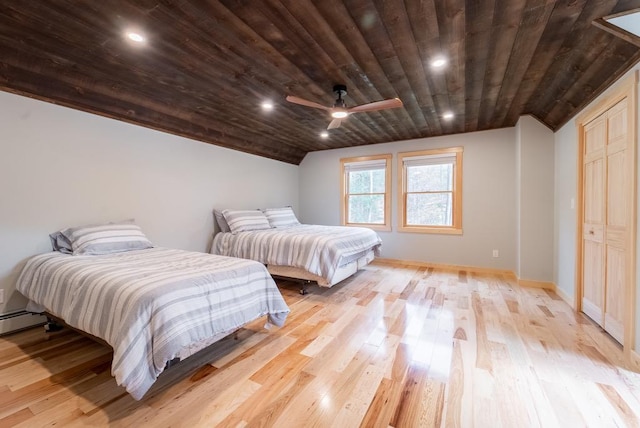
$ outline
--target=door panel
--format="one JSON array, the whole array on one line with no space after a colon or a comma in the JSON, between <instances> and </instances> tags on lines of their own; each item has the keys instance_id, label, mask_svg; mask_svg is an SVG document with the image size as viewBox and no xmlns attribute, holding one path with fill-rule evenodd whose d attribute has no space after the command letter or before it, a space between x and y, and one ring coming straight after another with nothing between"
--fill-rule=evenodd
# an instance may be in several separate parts
<instances>
[{"instance_id":1,"label":"door panel","mask_svg":"<svg viewBox=\"0 0 640 428\"><path fill-rule=\"evenodd\" d=\"M625 228L627 223L628 211L627 205L628 185L629 179L627 171L626 151L622 150L608 156L607 177L607 226L616 226Z\"/></svg>"},{"instance_id":2,"label":"door panel","mask_svg":"<svg viewBox=\"0 0 640 428\"><path fill-rule=\"evenodd\" d=\"M593 161L585 165L584 180L584 223L597 224L603 225L604 221L604 159L600 158Z\"/></svg>"},{"instance_id":3,"label":"door panel","mask_svg":"<svg viewBox=\"0 0 640 428\"><path fill-rule=\"evenodd\" d=\"M582 306L583 312L599 324L602 325L604 321L603 317L604 299L603 287L604 279L603 261L604 259L604 247L602 243L585 236L583 254L583 289Z\"/></svg>"},{"instance_id":4,"label":"door panel","mask_svg":"<svg viewBox=\"0 0 640 428\"><path fill-rule=\"evenodd\" d=\"M623 322L624 318L624 289L626 266L625 260L626 256L625 250L608 245L606 247L606 282L605 311L604 328L608 332L617 340L623 344L624 334Z\"/></svg>"}]
</instances>

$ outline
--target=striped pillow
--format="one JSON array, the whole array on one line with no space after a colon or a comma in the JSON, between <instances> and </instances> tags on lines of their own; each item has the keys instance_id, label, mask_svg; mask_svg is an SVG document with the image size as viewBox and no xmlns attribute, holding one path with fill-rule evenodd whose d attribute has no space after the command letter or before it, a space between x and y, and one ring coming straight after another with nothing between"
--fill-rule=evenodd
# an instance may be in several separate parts
<instances>
[{"instance_id":1,"label":"striped pillow","mask_svg":"<svg viewBox=\"0 0 640 428\"><path fill-rule=\"evenodd\" d=\"M73 255L99 255L143 249L154 247L143 233L139 227L131 221L125 221L123 222L94 225L90 225L64 229L61 232L71 244L72 252Z\"/></svg>"},{"instance_id":2,"label":"striped pillow","mask_svg":"<svg viewBox=\"0 0 640 428\"><path fill-rule=\"evenodd\" d=\"M214 217L219 227L221 232L230 232L230 229L221 211L217 210L214 209L213 214L214 212Z\"/></svg>"},{"instance_id":3,"label":"striped pillow","mask_svg":"<svg viewBox=\"0 0 640 428\"><path fill-rule=\"evenodd\" d=\"M293 226L301 224L296 217L291 207L285 207L281 208L270 208L263 210L271 226L271 227L278 228Z\"/></svg>"},{"instance_id":4,"label":"striped pillow","mask_svg":"<svg viewBox=\"0 0 640 428\"><path fill-rule=\"evenodd\" d=\"M229 210L227 209L222 212L225 219L230 229L231 233L236 233L246 231L269 229L272 228L265 214L258 210Z\"/></svg>"},{"instance_id":5,"label":"striped pillow","mask_svg":"<svg viewBox=\"0 0 640 428\"><path fill-rule=\"evenodd\" d=\"M49 235L53 251L56 251L67 254L72 254L73 250L71 244L67 238L63 234L60 230Z\"/></svg>"}]
</instances>

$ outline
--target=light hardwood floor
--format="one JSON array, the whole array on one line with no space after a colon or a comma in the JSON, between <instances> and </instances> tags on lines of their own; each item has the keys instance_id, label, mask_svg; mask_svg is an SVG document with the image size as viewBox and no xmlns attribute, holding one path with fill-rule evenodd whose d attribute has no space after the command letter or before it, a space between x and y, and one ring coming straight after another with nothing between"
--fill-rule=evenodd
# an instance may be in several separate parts
<instances>
[{"instance_id":1,"label":"light hardwood floor","mask_svg":"<svg viewBox=\"0 0 640 428\"><path fill-rule=\"evenodd\" d=\"M48 335L38 328L0 338L0 427L25 426L241 427L245 426L316 427L629 427L640 426L640 375L624 369L621 347L592 322L574 311L555 294L539 289L525 289L500 276L441 271L433 269L375 264L331 289L309 287L310 295L300 296L296 284L278 281L292 312L284 328L266 331L262 319L163 373L145 398L137 403L110 377L110 349L70 330Z\"/></svg>"}]
</instances>

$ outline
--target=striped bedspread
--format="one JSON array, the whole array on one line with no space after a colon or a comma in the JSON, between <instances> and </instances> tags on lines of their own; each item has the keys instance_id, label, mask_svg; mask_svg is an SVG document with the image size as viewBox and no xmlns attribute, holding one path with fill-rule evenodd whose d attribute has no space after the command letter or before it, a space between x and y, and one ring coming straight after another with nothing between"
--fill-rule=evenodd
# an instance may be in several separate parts
<instances>
[{"instance_id":1,"label":"striped bedspread","mask_svg":"<svg viewBox=\"0 0 640 428\"><path fill-rule=\"evenodd\" d=\"M288 266L304 269L309 272L330 280L337 268L349 260L351 256L373 249L378 253L381 242L381 238L369 228L355 227L329 226L301 224L297 226L242 232L236 234L228 233L219 233L215 235L211 253L255 260L265 264Z\"/></svg>"},{"instance_id":2,"label":"striped bedspread","mask_svg":"<svg viewBox=\"0 0 640 428\"><path fill-rule=\"evenodd\" d=\"M114 350L112 373L118 384L123 385L135 399L140 399L151 386L170 360L180 355L180 351L208 338L229 333L251 321L267 314L270 324L283 326L289 310L277 287L264 266L256 262L201 253L162 248L147 249L105 255L75 256L55 252L38 255L28 260L18 279L17 289L34 303L72 326L105 340Z\"/></svg>"}]
</instances>

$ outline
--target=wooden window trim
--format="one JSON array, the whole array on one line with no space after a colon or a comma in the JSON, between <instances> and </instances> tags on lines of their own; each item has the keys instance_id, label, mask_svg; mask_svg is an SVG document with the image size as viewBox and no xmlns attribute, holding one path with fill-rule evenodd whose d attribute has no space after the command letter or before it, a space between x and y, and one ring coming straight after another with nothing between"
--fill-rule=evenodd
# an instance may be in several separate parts
<instances>
[{"instance_id":1,"label":"wooden window trim","mask_svg":"<svg viewBox=\"0 0 640 428\"><path fill-rule=\"evenodd\" d=\"M454 234L459 235L463 233L462 222L462 163L463 147L450 147L452 148L435 149L398 153L398 201L397 205L398 211L398 231L402 232L417 233L442 234ZM412 157L451 154L452 152L456 157L456 162L454 166L454 171L453 196L452 200L453 206L453 226L410 226L406 224L406 202L407 198L406 185L406 170L404 164L404 159Z\"/></svg>"},{"instance_id":2,"label":"wooden window trim","mask_svg":"<svg viewBox=\"0 0 640 428\"><path fill-rule=\"evenodd\" d=\"M392 154L381 154L383 155L362 156L358 157L344 158L340 159L340 177L341 199L340 203L341 225L346 226L366 227L374 230L383 231L391 231L391 178ZM385 186L384 201L385 205L384 216L384 224L352 223L347 223L348 202L347 183L345 175L345 164L369 161L375 160L385 160Z\"/></svg>"}]
</instances>

